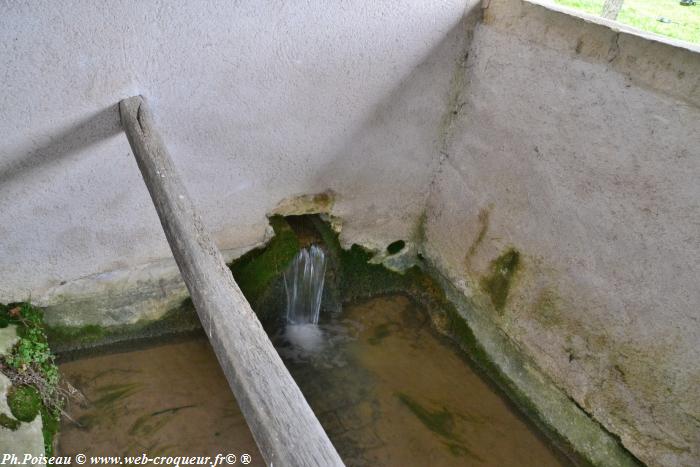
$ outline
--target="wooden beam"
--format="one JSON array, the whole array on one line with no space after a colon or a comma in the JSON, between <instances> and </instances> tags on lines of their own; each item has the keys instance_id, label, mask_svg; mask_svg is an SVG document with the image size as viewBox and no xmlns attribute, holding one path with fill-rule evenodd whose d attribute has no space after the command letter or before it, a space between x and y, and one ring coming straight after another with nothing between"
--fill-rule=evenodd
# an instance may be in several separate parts
<instances>
[{"instance_id":1,"label":"wooden beam","mask_svg":"<svg viewBox=\"0 0 700 467\"><path fill-rule=\"evenodd\" d=\"M342 466L343 462L271 343L256 316L234 280L219 251L211 239L193 204L155 127L153 118L146 101L140 95L120 101L121 121L181 273L190 293L201 322L265 461L271 466Z\"/></svg>"}]
</instances>

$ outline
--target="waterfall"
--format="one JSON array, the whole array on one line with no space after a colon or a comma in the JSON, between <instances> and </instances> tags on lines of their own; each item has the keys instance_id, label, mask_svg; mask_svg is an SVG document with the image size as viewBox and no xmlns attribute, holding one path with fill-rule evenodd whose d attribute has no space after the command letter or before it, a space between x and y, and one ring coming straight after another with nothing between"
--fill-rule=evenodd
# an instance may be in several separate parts
<instances>
[{"instance_id":1,"label":"waterfall","mask_svg":"<svg viewBox=\"0 0 700 467\"><path fill-rule=\"evenodd\" d=\"M287 301L287 322L291 324L317 324L318 322L324 283L326 262L323 250L313 244L309 249L304 248L296 255L289 270L284 274L284 278Z\"/></svg>"}]
</instances>

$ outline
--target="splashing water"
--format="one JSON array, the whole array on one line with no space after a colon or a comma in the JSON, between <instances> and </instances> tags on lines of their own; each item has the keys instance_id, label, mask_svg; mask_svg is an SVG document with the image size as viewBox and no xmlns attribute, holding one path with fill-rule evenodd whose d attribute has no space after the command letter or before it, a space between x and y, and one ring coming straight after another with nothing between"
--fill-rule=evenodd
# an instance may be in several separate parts
<instances>
[{"instance_id":1,"label":"splashing water","mask_svg":"<svg viewBox=\"0 0 700 467\"><path fill-rule=\"evenodd\" d=\"M318 324L324 282L326 262L325 255L322 249L313 245L308 249L303 249L296 255L290 268L284 275L285 287L287 298L287 322L291 324Z\"/></svg>"}]
</instances>

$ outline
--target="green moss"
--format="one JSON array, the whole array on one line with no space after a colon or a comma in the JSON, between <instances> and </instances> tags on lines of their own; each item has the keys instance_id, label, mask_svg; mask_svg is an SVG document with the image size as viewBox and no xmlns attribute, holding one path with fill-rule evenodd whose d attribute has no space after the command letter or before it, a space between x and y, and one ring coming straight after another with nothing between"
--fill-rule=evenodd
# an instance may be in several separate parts
<instances>
[{"instance_id":1,"label":"green moss","mask_svg":"<svg viewBox=\"0 0 700 467\"><path fill-rule=\"evenodd\" d=\"M266 246L249 252L233 262L229 266L238 285L245 296L252 305L256 304L266 290L277 277L284 272L300 249L298 238L287 222L280 216L270 217L270 223L273 228L275 235Z\"/></svg>"},{"instance_id":2,"label":"green moss","mask_svg":"<svg viewBox=\"0 0 700 467\"><path fill-rule=\"evenodd\" d=\"M420 420L423 425L431 431L448 439L455 439L454 431L455 424L453 415L444 408L441 410L432 411L424 407L404 393L397 393L396 395L400 402L404 405Z\"/></svg>"},{"instance_id":3,"label":"green moss","mask_svg":"<svg viewBox=\"0 0 700 467\"><path fill-rule=\"evenodd\" d=\"M20 338L10 354L4 357L7 364L20 372L29 367L33 367L45 378L47 389L52 390L57 386L59 378L58 369L54 362L54 357L50 350L44 328L42 310L27 303L8 305L9 321L18 325L17 333Z\"/></svg>"},{"instance_id":4,"label":"green moss","mask_svg":"<svg viewBox=\"0 0 700 467\"><path fill-rule=\"evenodd\" d=\"M491 273L482 279L480 283L481 287L490 297L493 304L497 311L503 311L507 301L509 291L512 281L520 262L520 255L518 251L513 248L510 248L491 263Z\"/></svg>"},{"instance_id":5,"label":"green moss","mask_svg":"<svg viewBox=\"0 0 700 467\"><path fill-rule=\"evenodd\" d=\"M311 216L311 223L318 232L324 244L330 252L333 255L337 258L340 254L342 250L339 242L338 235L331 227L329 223L322 220L317 216Z\"/></svg>"},{"instance_id":6,"label":"green moss","mask_svg":"<svg viewBox=\"0 0 700 467\"><path fill-rule=\"evenodd\" d=\"M454 457L469 457L480 462L484 460L471 451L459 438L456 433L456 425L454 415L445 408L438 410L429 410L407 395L403 393L397 393L396 395L400 402L407 407L412 414L429 430L445 439L443 444Z\"/></svg>"},{"instance_id":7,"label":"green moss","mask_svg":"<svg viewBox=\"0 0 700 467\"><path fill-rule=\"evenodd\" d=\"M3 413L0 413L0 426L11 430L14 431L18 429L21 423L21 422L17 420L10 417Z\"/></svg>"},{"instance_id":8,"label":"green moss","mask_svg":"<svg viewBox=\"0 0 700 467\"><path fill-rule=\"evenodd\" d=\"M394 291L402 290L406 281L404 276L388 270L380 264L368 264L373 254L358 245L354 245L348 250L341 250L340 257L341 279L340 277L341 293L345 302L360 298L373 296Z\"/></svg>"},{"instance_id":9,"label":"green moss","mask_svg":"<svg viewBox=\"0 0 700 467\"><path fill-rule=\"evenodd\" d=\"M36 386L30 385L13 386L8 393L7 402L14 416L20 421L31 421L40 413L42 417L42 426L46 454L50 456L53 451L53 441L58 429L63 398L58 394L59 372L49 346L43 321L43 310L28 303L15 303L0 306L0 321L9 324L16 324L19 340L9 355L3 357L4 363L21 377L30 367L33 371L26 376L31 379L41 378L35 382ZM51 407L47 407L43 401L50 401ZM41 395L37 388L41 388Z\"/></svg>"},{"instance_id":10,"label":"green moss","mask_svg":"<svg viewBox=\"0 0 700 467\"><path fill-rule=\"evenodd\" d=\"M129 435L143 437L150 436L162 429L172 418L169 416L154 417L152 414L145 414L137 419L129 431Z\"/></svg>"},{"instance_id":11,"label":"green moss","mask_svg":"<svg viewBox=\"0 0 700 467\"><path fill-rule=\"evenodd\" d=\"M382 264L370 264L373 253L360 246L355 244L349 249L343 249L340 244L337 233L332 230L330 226L317 217L313 217L312 221L320 236L330 256L330 261L336 266L338 277L334 277L336 285L340 290L341 301L347 302L393 292L400 292L410 287L411 277L409 273L402 274L386 269ZM413 270L419 270L415 266Z\"/></svg>"},{"instance_id":12,"label":"green moss","mask_svg":"<svg viewBox=\"0 0 700 467\"><path fill-rule=\"evenodd\" d=\"M74 343L87 344L97 342L104 338L107 332L103 327L93 324L78 327L64 326L55 326L47 327L47 335L50 342L55 345L65 344L69 342Z\"/></svg>"},{"instance_id":13,"label":"green moss","mask_svg":"<svg viewBox=\"0 0 700 467\"><path fill-rule=\"evenodd\" d=\"M175 407L158 411L143 415L137 419L129 430L129 434L133 436L149 436L158 431L169 422L176 413L185 409L195 407L195 405L184 405L186 406Z\"/></svg>"},{"instance_id":14,"label":"green moss","mask_svg":"<svg viewBox=\"0 0 700 467\"><path fill-rule=\"evenodd\" d=\"M118 384L103 386L95 390L101 395L93 401L93 405L99 409L102 409L113 404L117 401L129 397L139 390L141 385L138 383L130 383L128 384Z\"/></svg>"},{"instance_id":15,"label":"green moss","mask_svg":"<svg viewBox=\"0 0 700 467\"><path fill-rule=\"evenodd\" d=\"M8 392L7 398L7 402L13 416L18 420L24 422L31 422L40 412L42 405L42 400L38 391L33 386L21 386L17 387L13 386Z\"/></svg>"},{"instance_id":16,"label":"green moss","mask_svg":"<svg viewBox=\"0 0 700 467\"><path fill-rule=\"evenodd\" d=\"M97 325L87 325L78 327L64 326L46 326L46 332L50 346L60 352L78 350L135 339L187 332L200 329L201 325L199 321L191 299L187 298L178 306L168 311L161 317L155 320L149 319L140 320L132 324L105 327Z\"/></svg>"},{"instance_id":17,"label":"green moss","mask_svg":"<svg viewBox=\"0 0 700 467\"><path fill-rule=\"evenodd\" d=\"M42 423L42 430L44 441L45 452L48 457L53 455L54 440L59 430L60 424L60 417L61 413L60 410L51 410L42 405L41 409Z\"/></svg>"}]
</instances>

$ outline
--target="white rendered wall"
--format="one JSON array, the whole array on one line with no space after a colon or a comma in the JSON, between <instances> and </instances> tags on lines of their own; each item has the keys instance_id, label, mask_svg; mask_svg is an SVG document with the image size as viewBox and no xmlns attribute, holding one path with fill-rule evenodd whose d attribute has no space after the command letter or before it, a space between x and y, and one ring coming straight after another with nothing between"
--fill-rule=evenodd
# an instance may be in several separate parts
<instances>
[{"instance_id":1,"label":"white rendered wall","mask_svg":"<svg viewBox=\"0 0 700 467\"><path fill-rule=\"evenodd\" d=\"M694 465L700 460L699 325L699 182L700 65L697 54L615 31L517 0L492 0L470 46L462 22L466 1L409 1L397 2L190 2L61 2L2 3L0 13L0 302L41 296L48 301L85 294L99 297L83 306L104 324L138 320L148 310L175 305L185 294L149 198L119 125L115 104L124 97L141 93L149 98L174 159L193 198L221 248L238 252L264 240L267 214L286 198L331 190L337 195L332 212L343 221L342 241L378 247L413 236L424 218L426 256L469 296L522 351L522 355L649 465ZM491 310L479 289L492 261L509 246L521 251L522 261L504 311ZM82 314L54 313L86 323ZM144 297L128 297L135 290L145 290Z\"/></svg>"},{"instance_id":2,"label":"white rendered wall","mask_svg":"<svg viewBox=\"0 0 700 467\"><path fill-rule=\"evenodd\" d=\"M580 406L621 439L625 446L648 465L700 465L700 186L700 55L597 25L518 0L492 0L472 40L460 95L459 112L444 148L445 157L438 170L427 210L427 254L452 281L482 306L478 309L492 320ZM493 272L493 261L510 248L520 251L520 261L503 310L493 308L481 282Z\"/></svg>"},{"instance_id":3,"label":"white rendered wall","mask_svg":"<svg viewBox=\"0 0 700 467\"><path fill-rule=\"evenodd\" d=\"M2 2L0 13L0 301L21 300L48 287L104 271L125 269L171 255L124 135L120 131L115 104L124 97L141 93L151 100L165 140L189 190L221 248L249 246L262 241L266 225L265 215L286 197L329 190L336 192L334 213L344 218L344 240L380 245L410 235L423 208L434 163L434 145L455 59L462 44L459 25L465 8L465 0L393 2L288 2L120 1Z\"/></svg>"}]
</instances>

